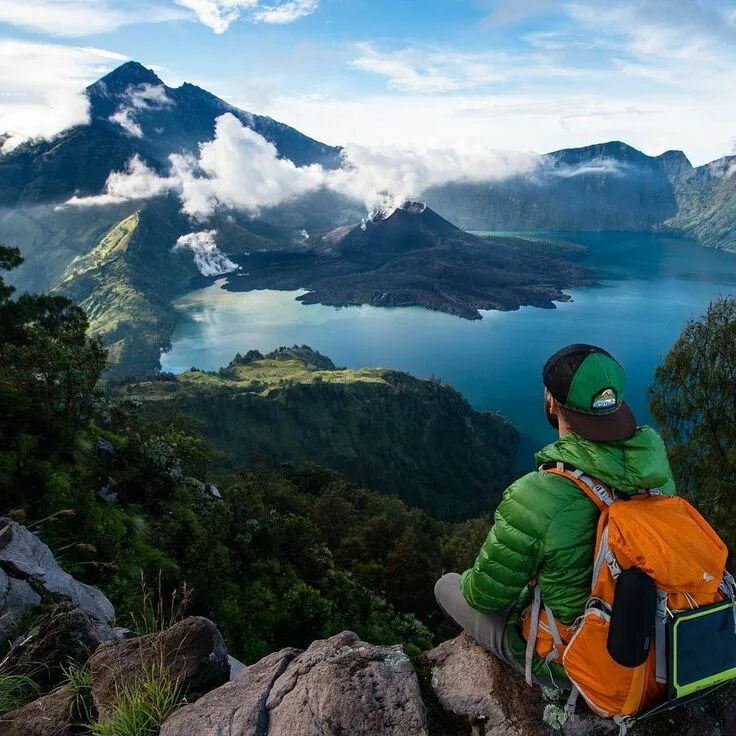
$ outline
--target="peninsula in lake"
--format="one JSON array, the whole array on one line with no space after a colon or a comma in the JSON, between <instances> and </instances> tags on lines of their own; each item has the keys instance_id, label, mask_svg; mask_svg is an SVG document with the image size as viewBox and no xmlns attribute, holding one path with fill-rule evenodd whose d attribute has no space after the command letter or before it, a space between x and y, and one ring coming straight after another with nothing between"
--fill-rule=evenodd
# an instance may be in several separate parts
<instances>
[{"instance_id":1,"label":"peninsula in lake","mask_svg":"<svg viewBox=\"0 0 736 736\"><path fill-rule=\"evenodd\" d=\"M309 292L299 297L302 302L333 306L368 305L385 307L418 306L445 312L468 319L481 319L480 310L513 310L526 305L554 309L554 302L570 300L562 289L591 283L589 272L573 261L585 251L583 246L540 239L503 236L480 237L461 230L420 202L407 202L391 212L382 212L359 225L338 228L322 235L309 250L259 252L235 258L242 268L228 277L225 288L234 291L265 289L288 290L305 289Z\"/></svg>"}]
</instances>

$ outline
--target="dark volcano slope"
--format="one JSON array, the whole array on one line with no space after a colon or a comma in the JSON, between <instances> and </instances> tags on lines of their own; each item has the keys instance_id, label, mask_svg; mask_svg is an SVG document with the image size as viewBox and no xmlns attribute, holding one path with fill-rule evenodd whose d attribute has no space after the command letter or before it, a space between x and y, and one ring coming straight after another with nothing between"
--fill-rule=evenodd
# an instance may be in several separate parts
<instances>
[{"instance_id":1,"label":"dark volcano slope","mask_svg":"<svg viewBox=\"0 0 736 736\"><path fill-rule=\"evenodd\" d=\"M574 245L538 239L507 237L480 238L462 231L430 209L418 203L408 203L386 216L380 215L360 226L339 229L325 235L311 253L280 254L273 257L267 253L241 259L244 273L233 275L226 284L229 290L242 291L268 288L285 290L306 289L311 292L299 298L304 302L338 306L368 304L376 306L421 306L470 319L481 319L480 310L513 310L525 305L554 309L554 302L570 300L561 289L589 282L589 274L573 260L582 250Z\"/></svg>"}]
</instances>

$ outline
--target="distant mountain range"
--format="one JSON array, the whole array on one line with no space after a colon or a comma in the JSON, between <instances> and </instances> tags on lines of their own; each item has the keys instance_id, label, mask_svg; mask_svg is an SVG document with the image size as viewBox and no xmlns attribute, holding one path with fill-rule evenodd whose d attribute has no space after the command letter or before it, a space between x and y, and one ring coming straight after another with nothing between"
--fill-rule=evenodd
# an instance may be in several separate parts
<instances>
[{"instance_id":1,"label":"distant mountain range","mask_svg":"<svg viewBox=\"0 0 736 736\"><path fill-rule=\"evenodd\" d=\"M543 155L534 173L493 182L445 184L420 194L431 209L421 213L403 209L355 228L365 211L363 204L335 192L320 190L261 212L257 218L235 211L213 215L206 223L192 223L181 213L178 199L172 195L94 207L58 207L71 197L101 194L110 172L123 170L134 155L157 173L167 173L171 153L197 153L201 143L212 139L216 118L227 112L271 142L280 156L299 166L317 164L331 170L343 165L341 148L321 143L278 121L242 111L193 84L169 88L151 70L130 61L87 88L91 119L49 140L30 141L0 155L0 242L19 246L27 262L11 275L19 290L53 290L69 295L90 313L93 329L112 347L115 375L142 374L158 366L160 350L166 347L176 318L171 302L202 278L190 251L172 248L179 239L196 231L217 232L211 246L220 250L225 260L249 264L256 280L315 289L304 300L326 303L417 304L471 317L484 308L513 308L521 303L548 306L562 295L561 289L585 279L571 252L541 241L501 239L484 243L458 230L499 231L659 230L692 236L705 245L736 250L736 156L693 168L683 153L675 150L652 158L619 141ZM552 258L560 277L540 279L533 264ZM478 280L468 280L468 269L477 269ZM496 268L493 258L506 261Z\"/></svg>"},{"instance_id":2,"label":"distant mountain range","mask_svg":"<svg viewBox=\"0 0 736 736\"><path fill-rule=\"evenodd\" d=\"M426 191L424 198L427 203L459 226L469 230L551 231L634 231L667 230L692 237L708 246L736 250L736 157L726 157L695 169L682 151L669 151L657 157L649 156L622 142L611 142L580 148L557 151L543 157L542 166L532 175L517 176L497 182L477 184L452 183Z\"/></svg>"}]
</instances>

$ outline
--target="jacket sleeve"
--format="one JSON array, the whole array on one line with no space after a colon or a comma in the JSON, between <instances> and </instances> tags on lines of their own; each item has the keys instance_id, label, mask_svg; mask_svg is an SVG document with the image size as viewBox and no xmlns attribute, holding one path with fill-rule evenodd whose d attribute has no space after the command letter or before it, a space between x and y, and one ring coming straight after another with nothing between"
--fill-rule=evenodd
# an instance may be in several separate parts
<instances>
[{"instance_id":1,"label":"jacket sleeve","mask_svg":"<svg viewBox=\"0 0 736 736\"><path fill-rule=\"evenodd\" d=\"M462 575L461 590L468 603L475 609L485 614L501 611L516 601L522 591L535 576L543 557L544 530L539 528L545 513L540 514L539 493L531 477L537 474L530 474L518 480L507 489L495 514L494 523L476 559L475 564Z\"/></svg>"}]
</instances>

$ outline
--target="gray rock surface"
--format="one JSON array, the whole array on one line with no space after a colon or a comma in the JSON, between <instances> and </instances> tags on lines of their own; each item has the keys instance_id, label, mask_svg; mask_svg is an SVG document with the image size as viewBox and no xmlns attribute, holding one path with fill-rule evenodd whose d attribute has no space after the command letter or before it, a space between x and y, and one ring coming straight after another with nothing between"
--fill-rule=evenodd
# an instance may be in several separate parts
<instances>
[{"instance_id":1,"label":"gray rock surface","mask_svg":"<svg viewBox=\"0 0 736 736\"><path fill-rule=\"evenodd\" d=\"M401 647L385 647L366 644L351 632L345 632L327 640L315 642L289 665L283 674L276 680L266 703L269 720L268 734L298 733L306 735L329 734L351 734L355 736L382 734L386 736L422 736L427 733L426 711L421 699L419 684L412 663Z\"/></svg>"},{"instance_id":2,"label":"gray rock surface","mask_svg":"<svg viewBox=\"0 0 736 736\"><path fill-rule=\"evenodd\" d=\"M400 647L375 646L362 642L354 633L345 632L329 639L315 642L304 652L289 649L273 654L241 672L233 681L201 698L198 702L179 711L162 727L161 736L284 736L291 734L302 736L336 736L346 734L353 736L428 736L427 718L417 677L410 660Z\"/></svg>"},{"instance_id":3,"label":"gray rock surface","mask_svg":"<svg viewBox=\"0 0 736 736\"><path fill-rule=\"evenodd\" d=\"M153 667L164 667L172 681L177 683L181 697L192 700L229 680L229 664L223 639L215 625L209 620L199 617L190 617L174 625L162 633L133 638L100 647L90 659L90 668L93 680L92 697L100 717L104 721L116 699L116 694L121 688L141 681L145 671Z\"/></svg>"},{"instance_id":4,"label":"gray rock surface","mask_svg":"<svg viewBox=\"0 0 736 736\"><path fill-rule=\"evenodd\" d=\"M463 635L441 644L415 661L423 683L425 701L430 714L430 729L433 736L546 736L553 733L569 736L616 736L619 728L610 721L599 718L589 711L581 698L575 717L565 722L563 713L564 699L553 692L528 687L522 675L503 665L467 636ZM694 702L645 720L636 725L632 733L636 736L723 736L736 733L736 685L732 683Z\"/></svg>"},{"instance_id":5,"label":"gray rock surface","mask_svg":"<svg viewBox=\"0 0 736 736\"><path fill-rule=\"evenodd\" d=\"M0 518L0 567L7 577L23 581L28 581L54 598L68 600L75 606L86 611L99 621L106 624L116 615L113 606L103 593L97 589L77 581L57 564L51 551L42 541L24 527L5 518ZM0 617L7 613L4 609L0 609ZM3 583L0 579L0 590Z\"/></svg>"},{"instance_id":6,"label":"gray rock surface","mask_svg":"<svg viewBox=\"0 0 736 736\"><path fill-rule=\"evenodd\" d=\"M299 650L285 649L268 656L244 670L232 681L212 691L193 704L180 709L163 725L159 736L264 736L269 733L266 701L274 683L298 654Z\"/></svg>"},{"instance_id":7,"label":"gray rock surface","mask_svg":"<svg viewBox=\"0 0 736 736\"><path fill-rule=\"evenodd\" d=\"M41 597L26 580L11 577L0 567L0 651L2 651L8 642L8 638L19 618L27 611L38 607L41 602Z\"/></svg>"}]
</instances>

